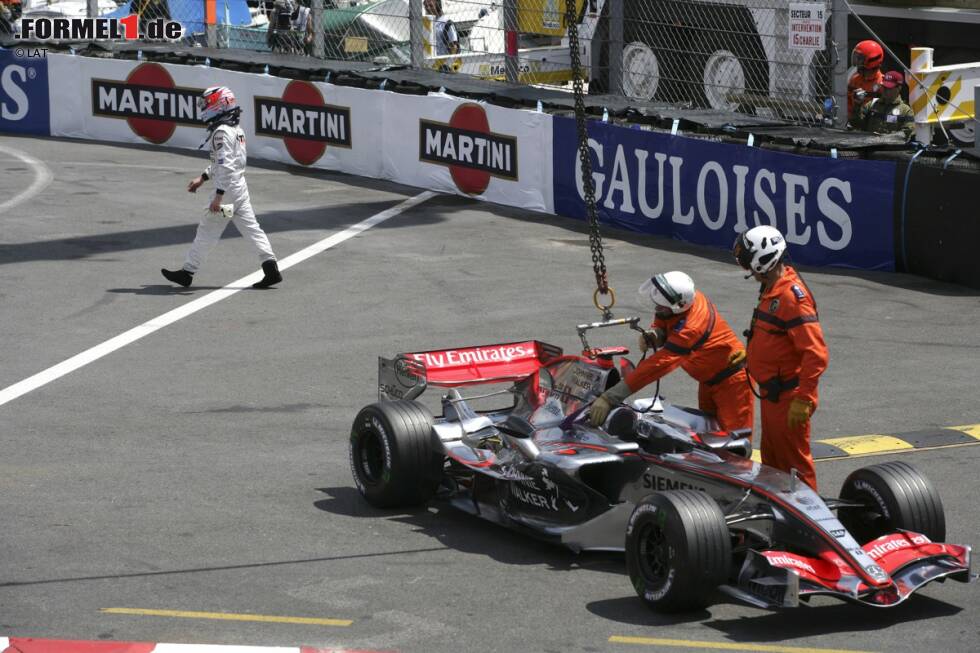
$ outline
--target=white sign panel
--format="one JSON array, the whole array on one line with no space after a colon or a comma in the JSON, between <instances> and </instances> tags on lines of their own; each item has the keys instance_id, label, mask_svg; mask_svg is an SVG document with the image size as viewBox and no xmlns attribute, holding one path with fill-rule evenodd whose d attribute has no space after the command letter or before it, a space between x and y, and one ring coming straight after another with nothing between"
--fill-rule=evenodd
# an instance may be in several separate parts
<instances>
[{"instance_id":1,"label":"white sign panel","mask_svg":"<svg viewBox=\"0 0 980 653\"><path fill-rule=\"evenodd\" d=\"M385 103L384 167L386 178L402 183L538 211L553 212L552 145L551 115L538 112L509 109L435 93L422 97L387 92Z\"/></svg>"},{"instance_id":2,"label":"white sign panel","mask_svg":"<svg viewBox=\"0 0 980 653\"><path fill-rule=\"evenodd\" d=\"M824 4L798 3L789 3L789 28L788 32L789 38L788 44L791 49L804 50L823 50L826 46L826 24L829 14Z\"/></svg>"}]
</instances>

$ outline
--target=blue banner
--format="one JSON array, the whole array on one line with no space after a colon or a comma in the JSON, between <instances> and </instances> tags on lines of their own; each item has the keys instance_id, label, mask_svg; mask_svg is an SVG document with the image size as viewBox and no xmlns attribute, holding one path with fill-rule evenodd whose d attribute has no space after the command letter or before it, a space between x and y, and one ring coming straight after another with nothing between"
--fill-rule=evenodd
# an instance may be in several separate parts
<instances>
[{"instance_id":1,"label":"blue banner","mask_svg":"<svg viewBox=\"0 0 980 653\"><path fill-rule=\"evenodd\" d=\"M893 162L808 157L610 125L595 121L588 124L597 207L602 222L635 231L666 236L697 244L730 248L738 232L762 224L773 225L785 234L792 260L804 264L887 270L894 270L893 201L896 168ZM586 219L586 216L574 119L554 117L554 189L556 214Z\"/></svg>"},{"instance_id":2,"label":"blue banner","mask_svg":"<svg viewBox=\"0 0 980 653\"><path fill-rule=\"evenodd\" d=\"M0 48L0 132L26 133L46 136L50 134L48 73L47 62L41 49L24 47L13 50Z\"/></svg>"}]
</instances>

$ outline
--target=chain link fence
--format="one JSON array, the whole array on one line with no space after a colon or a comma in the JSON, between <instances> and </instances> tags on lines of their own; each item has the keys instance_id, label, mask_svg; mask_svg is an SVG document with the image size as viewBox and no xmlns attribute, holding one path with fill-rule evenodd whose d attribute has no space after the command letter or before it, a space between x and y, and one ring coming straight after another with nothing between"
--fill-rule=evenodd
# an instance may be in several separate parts
<instances>
[{"instance_id":1,"label":"chain link fence","mask_svg":"<svg viewBox=\"0 0 980 653\"><path fill-rule=\"evenodd\" d=\"M795 121L819 121L822 117L824 100L831 92L832 70L829 7L823 3L799 3L776 0L707 1L699 0L625 0L621 58L623 94L632 98L758 115Z\"/></svg>"},{"instance_id":2,"label":"chain link fence","mask_svg":"<svg viewBox=\"0 0 980 653\"><path fill-rule=\"evenodd\" d=\"M615 93L637 100L761 116L795 122L819 122L824 116L824 99L832 96L832 46L829 0L790 2L783 0L568 0L575 2L581 58L591 94ZM142 19L165 18L183 22L189 43L219 47L322 56L328 59L425 68L483 78L572 89L564 0L129 0L114 11L118 14L139 13ZM215 24L209 30L207 14L213 11ZM90 0L105 4L114 0Z\"/></svg>"}]
</instances>

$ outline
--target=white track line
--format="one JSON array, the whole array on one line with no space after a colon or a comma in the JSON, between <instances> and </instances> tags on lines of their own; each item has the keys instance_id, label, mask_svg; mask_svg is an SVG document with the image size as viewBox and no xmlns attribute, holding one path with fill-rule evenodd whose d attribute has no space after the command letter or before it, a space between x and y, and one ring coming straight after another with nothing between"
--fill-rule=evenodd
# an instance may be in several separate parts
<instances>
[{"instance_id":1,"label":"white track line","mask_svg":"<svg viewBox=\"0 0 980 653\"><path fill-rule=\"evenodd\" d=\"M26 379L0 390L0 406L105 356L154 332L248 288L264 276L260 270L129 330ZM434 192L426 191L399 204L301 250L279 261L280 269L285 270L343 242L435 196Z\"/></svg>"},{"instance_id":2,"label":"white track line","mask_svg":"<svg viewBox=\"0 0 980 653\"><path fill-rule=\"evenodd\" d=\"M34 180L29 187L14 197L0 204L0 213L10 209L44 190L53 180L53 175L45 163L35 158L26 152L0 145L0 151L27 164L34 170L35 176Z\"/></svg>"}]
</instances>

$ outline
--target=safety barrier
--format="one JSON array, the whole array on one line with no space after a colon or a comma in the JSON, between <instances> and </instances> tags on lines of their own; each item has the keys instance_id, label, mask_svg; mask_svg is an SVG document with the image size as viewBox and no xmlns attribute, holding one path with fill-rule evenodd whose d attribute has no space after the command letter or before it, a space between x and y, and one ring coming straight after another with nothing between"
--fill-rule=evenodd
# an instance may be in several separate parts
<instances>
[{"instance_id":1,"label":"safety barrier","mask_svg":"<svg viewBox=\"0 0 980 653\"><path fill-rule=\"evenodd\" d=\"M222 83L234 89L245 112L243 122L252 158L346 172L558 215L582 218L581 181L574 149L572 120L536 110L514 109L433 92L423 95L369 89L207 67L51 53L46 59L24 60L0 49L0 130L124 143L149 143L197 150L206 136L193 100L206 87ZM600 215L604 223L639 232L663 235L697 244L728 248L739 230L758 224L774 224L786 234L793 259L805 264L894 270L896 238L914 235L923 215L934 215L922 202L934 202L933 182L916 169L912 182L911 199L896 196L897 165L893 162L803 156L655 130L594 121L590 125L590 144ZM905 231L893 232L893 218L906 206L914 214ZM968 197L952 189L968 185L964 172L962 178L945 177L951 189L940 196ZM909 256L913 269L925 273L917 259L921 239L916 235ZM980 284L967 272L946 276L961 283ZM950 233L950 241L972 243L976 238ZM972 255L962 265L976 272Z\"/></svg>"},{"instance_id":2,"label":"safety barrier","mask_svg":"<svg viewBox=\"0 0 980 653\"><path fill-rule=\"evenodd\" d=\"M899 164L898 179L907 180L907 205L896 226L896 250L901 267L906 271L935 279L980 289L980 272L975 245L980 242L980 220L977 216L975 195L967 190L977 185L977 173L948 166L927 166L914 162Z\"/></svg>"},{"instance_id":3,"label":"safety barrier","mask_svg":"<svg viewBox=\"0 0 980 653\"><path fill-rule=\"evenodd\" d=\"M909 89L910 105L915 114L916 140L922 143L931 143L934 127L940 123L946 126L951 139L958 147L975 147L975 88L980 85L980 63L933 66L933 48L912 48Z\"/></svg>"}]
</instances>

